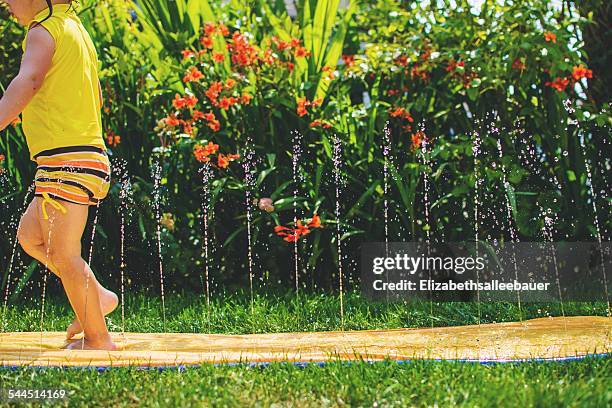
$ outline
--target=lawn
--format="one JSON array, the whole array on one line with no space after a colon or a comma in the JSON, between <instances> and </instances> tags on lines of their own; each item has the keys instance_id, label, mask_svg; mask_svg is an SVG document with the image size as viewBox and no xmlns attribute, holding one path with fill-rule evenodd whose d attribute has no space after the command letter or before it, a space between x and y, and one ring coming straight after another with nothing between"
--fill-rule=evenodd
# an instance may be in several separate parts
<instances>
[{"instance_id":1,"label":"lawn","mask_svg":"<svg viewBox=\"0 0 612 408\"><path fill-rule=\"evenodd\" d=\"M169 369L163 371L122 368L99 372L87 369L0 369L0 388L64 388L70 396L63 403L73 406L198 406L202 405L231 406L248 404L266 406L344 406L348 405L383 406L433 405L504 406L608 406L612 401L610 373L612 358L598 357L580 361L556 363L550 362L483 365L473 363L427 362L396 363L389 361L375 363L359 362L350 363L332 362L324 366L281 364L253 367L247 365L219 366L206 365L183 370ZM230 333L336 330L341 328L338 299L328 295L271 294L256 296L251 306L249 294L213 297L209 311L200 294L183 293L165 298L167 331ZM347 294L345 298L345 330L429 326L433 323L438 326L476 323L477 305L473 303L433 303L434 319L429 315L429 302L402 304L373 303L355 294ZM139 292L126 298L125 331L163 331L161 299ZM9 308L7 314L7 331L40 330L40 307L38 302L24 301ZM63 330L72 317L63 297L48 296L45 303L44 330ZM481 304L481 322L517 320L518 308L511 304ZM567 315L605 315L606 306L602 303L569 303L564 305ZM523 304L523 314L529 318L560 314L558 304ZM122 330L120 307L108 317L112 331Z\"/></svg>"}]
</instances>

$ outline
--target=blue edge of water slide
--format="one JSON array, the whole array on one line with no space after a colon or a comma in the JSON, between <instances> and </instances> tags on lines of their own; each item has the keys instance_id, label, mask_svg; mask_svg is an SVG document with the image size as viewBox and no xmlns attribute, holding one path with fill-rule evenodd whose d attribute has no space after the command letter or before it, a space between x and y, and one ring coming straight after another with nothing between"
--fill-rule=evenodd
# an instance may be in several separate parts
<instances>
[{"instance_id":1,"label":"blue edge of water slide","mask_svg":"<svg viewBox=\"0 0 612 408\"><path fill-rule=\"evenodd\" d=\"M290 364L302 368L311 365L324 366L329 363L341 363L349 365L355 363L394 363L403 364L424 362L429 363L447 362L448 363L472 363L484 365L512 364L523 363L546 362L557 362L561 363L565 362L578 361L590 358L600 358L607 357L612 353L599 353L597 354L588 354L580 356L576 356L549 358L535 358L517 359L499 360L491 359L487 360L471 359L417 359L395 360L391 359L381 360L369 360L365 359L357 360L338 360L322 361L300 362L256 362L212 363L213 366L236 366L259 367L266 367L271 364ZM174 370L183 371L190 368L197 368L201 366L200 364L193 364L186 365L181 364L177 365L151 366L133 365L135 366L0 366L0 370L15 370L23 368L42 369L58 369L95 370L99 372L115 369L156 370L158 371L169 370Z\"/></svg>"}]
</instances>

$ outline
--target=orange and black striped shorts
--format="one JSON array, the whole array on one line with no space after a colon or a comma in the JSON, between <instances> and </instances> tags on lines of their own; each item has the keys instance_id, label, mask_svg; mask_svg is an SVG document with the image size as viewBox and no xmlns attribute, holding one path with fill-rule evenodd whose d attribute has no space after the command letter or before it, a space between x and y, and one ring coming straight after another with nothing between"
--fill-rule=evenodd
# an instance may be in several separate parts
<instances>
[{"instance_id":1,"label":"orange and black striped shorts","mask_svg":"<svg viewBox=\"0 0 612 408\"><path fill-rule=\"evenodd\" d=\"M35 196L47 196L56 199L84 205L96 205L107 196L110 186L111 169L110 161L106 152L103 148L91 145L60 147L42 151L33 156L37 164L37 170L35 176Z\"/></svg>"}]
</instances>

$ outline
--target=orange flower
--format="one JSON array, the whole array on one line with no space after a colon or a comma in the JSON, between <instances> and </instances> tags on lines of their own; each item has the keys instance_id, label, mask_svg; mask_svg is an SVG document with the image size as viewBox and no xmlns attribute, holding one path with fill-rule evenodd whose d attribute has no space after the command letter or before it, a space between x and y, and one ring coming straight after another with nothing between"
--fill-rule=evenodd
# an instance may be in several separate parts
<instances>
[{"instance_id":1,"label":"orange flower","mask_svg":"<svg viewBox=\"0 0 612 408\"><path fill-rule=\"evenodd\" d=\"M320 228L321 226L321 221L319 216L315 213L312 218L310 222L308 224L309 227L316 228Z\"/></svg>"},{"instance_id":2,"label":"orange flower","mask_svg":"<svg viewBox=\"0 0 612 408\"><path fill-rule=\"evenodd\" d=\"M223 168L227 168L229 164L229 161L225 154L219 153L217 163L218 167Z\"/></svg>"},{"instance_id":3,"label":"orange flower","mask_svg":"<svg viewBox=\"0 0 612 408\"><path fill-rule=\"evenodd\" d=\"M222 36L228 36L229 34L229 29L225 25L220 23L218 27L219 33L221 33Z\"/></svg>"},{"instance_id":4,"label":"orange flower","mask_svg":"<svg viewBox=\"0 0 612 408\"><path fill-rule=\"evenodd\" d=\"M213 47L213 39L209 36L204 36L200 38L200 42L205 48L212 49Z\"/></svg>"},{"instance_id":5,"label":"orange flower","mask_svg":"<svg viewBox=\"0 0 612 408\"><path fill-rule=\"evenodd\" d=\"M226 81L225 86L226 89L230 89L234 86L236 82L232 78L228 78Z\"/></svg>"},{"instance_id":6,"label":"orange flower","mask_svg":"<svg viewBox=\"0 0 612 408\"><path fill-rule=\"evenodd\" d=\"M202 73L197 67L193 66L188 69L183 78L183 82L187 83L188 82L194 82L204 77Z\"/></svg>"},{"instance_id":7,"label":"orange flower","mask_svg":"<svg viewBox=\"0 0 612 408\"><path fill-rule=\"evenodd\" d=\"M229 109L229 108L231 105L232 104L230 99L226 97L224 97L220 100L219 104L220 108L225 110Z\"/></svg>"},{"instance_id":8,"label":"orange flower","mask_svg":"<svg viewBox=\"0 0 612 408\"><path fill-rule=\"evenodd\" d=\"M215 120L215 116L213 112L209 111L208 113L204 114L205 115L204 118L208 121L213 121Z\"/></svg>"},{"instance_id":9,"label":"orange flower","mask_svg":"<svg viewBox=\"0 0 612 408\"><path fill-rule=\"evenodd\" d=\"M210 123L206 124L214 131L219 131L220 127L220 123L217 119L208 122Z\"/></svg>"},{"instance_id":10,"label":"orange flower","mask_svg":"<svg viewBox=\"0 0 612 408\"><path fill-rule=\"evenodd\" d=\"M301 46L298 46L295 51L295 57L297 58L306 57L310 55L311 55L311 53Z\"/></svg>"},{"instance_id":11,"label":"orange flower","mask_svg":"<svg viewBox=\"0 0 612 408\"><path fill-rule=\"evenodd\" d=\"M419 131L411 135L412 146L413 150L415 150L421 147L422 147L422 145L423 141L427 141L427 137L423 131Z\"/></svg>"},{"instance_id":12,"label":"orange flower","mask_svg":"<svg viewBox=\"0 0 612 408\"><path fill-rule=\"evenodd\" d=\"M213 60L216 62L223 62L225 58L223 53L215 52L213 52Z\"/></svg>"},{"instance_id":13,"label":"orange flower","mask_svg":"<svg viewBox=\"0 0 612 408\"><path fill-rule=\"evenodd\" d=\"M588 69L581 64L578 66L574 66L573 69L572 76L575 82L583 78L592 78L592 70Z\"/></svg>"},{"instance_id":14,"label":"orange flower","mask_svg":"<svg viewBox=\"0 0 612 408\"><path fill-rule=\"evenodd\" d=\"M194 110L192 114L192 117L194 121L195 121L206 118L205 117L205 114L202 112L198 110Z\"/></svg>"},{"instance_id":15,"label":"orange flower","mask_svg":"<svg viewBox=\"0 0 612 408\"><path fill-rule=\"evenodd\" d=\"M413 122L414 120L408 111L401 107L398 107L394 109L389 111L390 116L393 117L397 117L408 120L409 122Z\"/></svg>"},{"instance_id":16,"label":"orange flower","mask_svg":"<svg viewBox=\"0 0 612 408\"><path fill-rule=\"evenodd\" d=\"M303 224L302 220L297 220L296 224L294 228L290 228L280 225L274 226L274 231L278 236L282 236L284 241L289 242L297 242L299 238L308 234L311 232L311 228L321 228L321 222L319 216L316 214L314 214L310 222L306 225Z\"/></svg>"},{"instance_id":17,"label":"orange flower","mask_svg":"<svg viewBox=\"0 0 612 408\"><path fill-rule=\"evenodd\" d=\"M553 82L549 81L545 82L545 86L550 86L554 88L558 91L561 92L566 90L564 89L568 86L569 82L570 81L566 78L557 77Z\"/></svg>"},{"instance_id":18,"label":"orange flower","mask_svg":"<svg viewBox=\"0 0 612 408\"><path fill-rule=\"evenodd\" d=\"M206 151L205 147L202 146L198 144L194 146L194 155L196 159L197 160L201 162L209 162L210 160Z\"/></svg>"},{"instance_id":19,"label":"orange flower","mask_svg":"<svg viewBox=\"0 0 612 408\"><path fill-rule=\"evenodd\" d=\"M193 108L195 107L198 101L198 99L193 95L188 95L190 96L184 97L184 98L186 106Z\"/></svg>"},{"instance_id":20,"label":"orange flower","mask_svg":"<svg viewBox=\"0 0 612 408\"><path fill-rule=\"evenodd\" d=\"M107 132L106 137L107 143L111 146L115 146L119 144L120 142L120 136L116 135L111 129L108 129Z\"/></svg>"},{"instance_id":21,"label":"orange flower","mask_svg":"<svg viewBox=\"0 0 612 408\"><path fill-rule=\"evenodd\" d=\"M213 23L208 22L208 23L205 24L204 30L207 35L211 35L215 33L216 29L216 25Z\"/></svg>"},{"instance_id":22,"label":"orange flower","mask_svg":"<svg viewBox=\"0 0 612 408\"><path fill-rule=\"evenodd\" d=\"M4 154L0 154L0 163L4 161L5 160L5 156Z\"/></svg>"},{"instance_id":23,"label":"orange flower","mask_svg":"<svg viewBox=\"0 0 612 408\"><path fill-rule=\"evenodd\" d=\"M214 106L217 104L217 99L219 95L223 89L223 84L220 82L216 81L211 84L209 88L205 93L206 96L210 99Z\"/></svg>"},{"instance_id":24,"label":"orange flower","mask_svg":"<svg viewBox=\"0 0 612 408\"><path fill-rule=\"evenodd\" d=\"M556 35L553 33L549 31L548 31L544 33L544 37L547 42L551 42L556 43Z\"/></svg>"},{"instance_id":25,"label":"orange flower","mask_svg":"<svg viewBox=\"0 0 612 408\"><path fill-rule=\"evenodd\" d=\"M305 235L309 233L310 233L310 229L306 226L303 225L301 220L298 220L297 223L297 228L294 229L295 232L299 235Z\"/></svg>"},{"instance_id":26,"label":"orange flower","mask_svg":"<svg viewBox=\"0 0 612 408\"><path fill-rule=\"evenodd\" d=\"M245 93L241 95L241 102L244 104L249 104L252 98L251 94Z\"/></svg>"},{"instance_id":27,"label":"orange flower","mask_svg":"<svg viewBox=\"0 0 612 408\"><path fill-rule=\"evenodd\" d=\"M172 126L177 126L180 124L180 120L176 118L177 117L173 114L165 118L164 117L164 121L167 125Z\"/></svg>"},{"instance_id":28,"label":"orange flower","mask_svg":"<svg viewBox=\"0 0 612 408\"><path fill-rule=\"evenodd\" d=\"M311 105L311 102L309 101L304 97L302 98L298 98L297 105L297 113L300 117L304 116L309 113L306 109L306 107Z\"/></svg>"},{"instance_id":29,"label":"orange flower","mask_svg":"<svg viewBox=\"0 0 612 408\"><path fill-rule=\"evenodd\" d=\"M315 120L311 122L309 126L312 127L316 127L318 126L328 129L332 127L331 124L328 123L322 120Z\"/></svg>"},{"instance_id":30,"label":"orange flower","mask_svg":"<svg viewBox=\"0 0 612 408\"><path fill-rule=\"evenodd\" d=\"M209 141L207 145L204 146L204 150L206 154L207 155L211 155L216 153L219 148L219 144L215 144L211 141Z\"/></svg>"},{"instance_id":31,"label":"orange flower","mask_svg":"<svg viewBox=\"0 0 612 408\"><path fill-rule=\"evenodd\" d=\"M185 101L180 96L177 92L173 101L173 105L176 109L180 109L184 107L185 105Z\"/></svg>"}]
</instances>

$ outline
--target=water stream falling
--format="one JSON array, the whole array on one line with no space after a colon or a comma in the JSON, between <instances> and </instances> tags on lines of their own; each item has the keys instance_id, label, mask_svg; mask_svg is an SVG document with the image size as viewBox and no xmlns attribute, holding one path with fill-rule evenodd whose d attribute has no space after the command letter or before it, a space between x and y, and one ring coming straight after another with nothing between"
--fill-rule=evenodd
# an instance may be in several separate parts
<instances>
[{"instance_id":1,"label":"water stream falling","mask_svg":"<svg viewBox=\"0 0 612 408\"><path fill-rule=\"evenodd\" d=\"M117 159L118 163L113 163L113 167L116 168L119 175L120 189L119 193L120 203L120 266L121 288L121 309L122 331L122 336L125 340L125 271L126 267L125 252L125 227L126 217L133 202L132 189L131 182L127 168L127 162L123 159Z\"/></svg>"},{"instance_id":2,"label":"water stream falling","mask_svg":"<svg viewBox=\"0 0 612 408\"><path fill-rule=\"evenodd\" d=\"M212 174L209 163L207 161L199 170L201 174L203 186L202 203L202 213L204 232L204 253L205 291L207 311L207 321L210 325L210 290L209 267L209 204L210 196L209 198L210 181Z\"/></svg>"},{"instance_id":3,"label":"water stream falling","mask_svg":"<svg viewBox=\"0 0 612 408\"><path fill-rule=\"evenodd\" d=\"M481 142L480 135L476 129L472 130L472 139L473 141L472 150L474 158L474 172L475 176L474 189L474 226L475 246L476 258L480 257L479 256L479 209L480 208L479 195L480 187L484 181L479 175L480 160L479 159L481 147ZM476 294L477 298L477 324L481 325L481 307L480 292L478 288L480 285L480 278L478 269L475 270L477 286Z\"/></svg>"},{"instance_id":4,"label":"water stream falling","mask_svg":"<svg viewBox=\"0 0 612 408\"><path fill-rule=\"evenodd\" d=\"M388 202L389 186L389 167L392 163L393 159L391 151L391 132L389 126L389 121L387 121L384 128L383 133L383 194L384 228L385 256L387 259L389 256L389 216L388 212L389 206ZM387 268L385 268L385 278L387 285L389 282L389 272ZM387 303L389 300L389 291L385 291L386 299Z\"/></svg>"},{"instance_id":5,"label":"water stream falling","mask_svg":"<svg viewBox=\"0 0 612 408\"><path fill-rule=\"evenodd\" d=\"M247 215L248 260L251 306L251 313L254 314L254 297L253 280L254 276L253 271L252 226L252 192L254 181L254 155L253 142L249 134L246 141L245 151L242 162L244 171L245 199L245 203Z\"/></svg>"},{"instance_id":6,"label":"water stream falling","mask_svg":"<svg viewBox=\"0 0 612 408\"><path fill-rule=\"evenodd\" d=\"M17 251L17 246L18 242L17 235L17 227L15 227L15 237L13 241L11 257L10 258L6 275L5 289L3 306L2 321L2 332L6 331L6 317L8 302L10 285L11 279L11 275L13 267L15 255ZM21 205L16 214L20 215L24 213L29 202L30 196L34 192L35 186L33 182L29 187L24 197L23 203Z\"/></svg>"},{"instance_id":7,"label":"water stream falling","mask_svg":"<svg viewBox=\"0 0 612 408\"><path fill-rule=\"evenodd\" d=\"M166 317L165 300L164 285L163 262L162 251L161 228L160 199L161 201L161 178L162 168L161 161L163 152L155 156L152 168L152 177L154 182L153 199L153 203L156 220L156 226L157 244L159 265L160 283L163 323L163 329L166 333Z\"/></svg>"},{"instance_id":8,"label":"water stream falling","mask_svg":"<svg viewBox=\"0 0 612 408\"><path fill-rule=\"evenodd\" d=\"M301 159L302 151L302 137L301 133L294 129L293 134L292 164L293 184L293 202L294 224L294 228L297 228L298 217L297 202L298 191L300 182L300 179L298 171L299 163ZM297 239L293 241L294 253L294 265L295 283L296 293L299 293L299 268L298 241Z\"/></svg>"},{"instance_id":9,"label":"water stream falling","mask_svg":"<svg viewBox=\"0 0 612 408\"><path fill-rule=\"evenodd\" d=\"M431 170L431 166L428 148L428 140L424 136L420 142L419 151L419 160L424 167L423 174L423 199L425 222L424 228L426 236L425 239L427 254L428 258L431 254L431 249L430 247L431 241L430 228L431 230L430 215L430 208L429 196L430 192L429 179L429 174ZM431 289L429 291L430 321L431 327L434 328L433 301L433 293ZM425 135L425 129L424 124L420 124L418 131ZM428 268L428 280L432 282L432 272L430 268Z\"/></svg>"},{"instance_id":10,"label":"water stream falling","mask_svg":"<svg viewBox=\"0 0 612 408\"><path fill-rule=\"evenodd\" d=\"M607 315L612 316L610 305L609 290L607 284L607 280L602 242L602 238L597 206L597 196L594 190L591 167L589 159L588 159L584 136L584 130L581 128L578 120L571 120L577 127L580 144L584 158L584 163L587 177L586 182L590 196L593 212L593 219L596 231L596 237L598 244L600 255L603 284L606 298L607 308ZM570 99L562 101L567 112L570 117L575 112Z\"/></svg>"},{"instance_id":11,"label":"water stream falling","mask_svg":"<svg viewBox=\"0 0 612 408\"><path fill-rule=\"evenodd\" d=\"M343 291L343 274L342 265L341 236L340 213L340 192L341 176L340 172L342 163L342 148L341 141L337 134L334 134L333 139L333 144L332 157L334 168L335 196L336 237L338 257L338 269L339 291L341 322L342 330L344 327L344 314Z\"/></svg>"},{"instance_id":12,"label":"water stream falling","mask_svg":"<svg viewBox=\"0 0 612 408\"><path fill-rule=\"evenodd\" d=\"M506 168L503 162L503 155L501 139L497 137L497 148L500 165L502 172L502 183L506 192L504 193L507 214L508 228L511 236L513 263L515 279L517 281L519 280L518 275L518 269L516 257L516 249L513 244L519 242L517 232L513 224L512 207L510 200L511 187L507 179L507 175ZM520 291L516 290L519 319L522 323L523 319ZM499 135L497 128L494 128L496 133Z\"/></svg>"}]
</instances>

